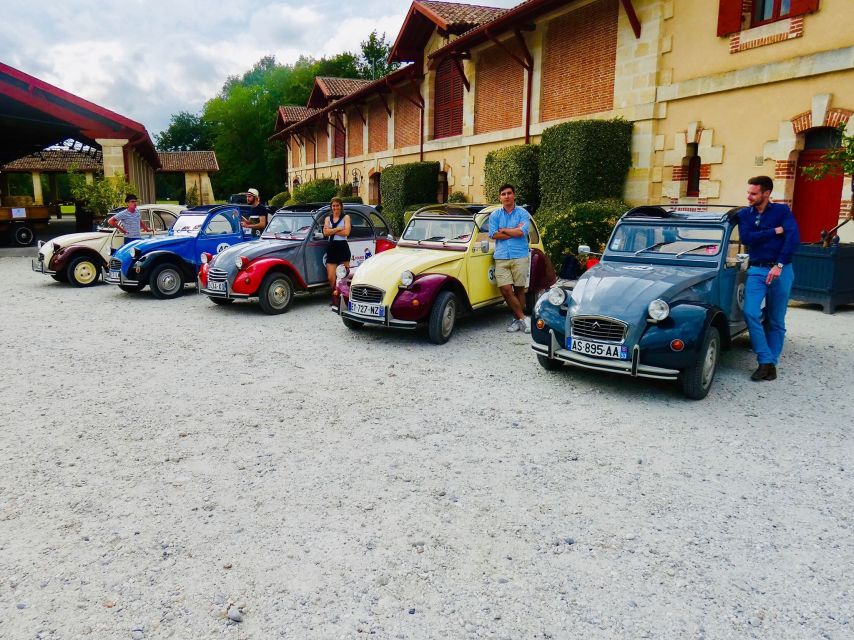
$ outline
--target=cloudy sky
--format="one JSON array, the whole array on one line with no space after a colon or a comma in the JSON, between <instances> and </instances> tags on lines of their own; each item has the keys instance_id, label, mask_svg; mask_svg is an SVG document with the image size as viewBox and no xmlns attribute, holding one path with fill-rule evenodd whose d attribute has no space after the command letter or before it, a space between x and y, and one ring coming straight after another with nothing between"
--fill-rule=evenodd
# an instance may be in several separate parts
<instances>
[{"instance_id":1,"label":"cloudy sky","mask_svg":"<svg viewBox=\"0 0 854 640\"><path fill-rule=\"evenodd\" d=\"M198 112L206 100L214 96L228 76L243 73L264 55L272 54L282 63L294 62L301 54L320 58L345 51L358 52L360 43L375 29L394 41L411 0L362 0L351 2L336 0L284 1L231 0L221 3L198 0L67 0L63 2L27 0L2 0L2 18L0 22L0 61L144 124L152 136L166 127L171 114L181 111ZM518 5L516 0L487 0L476 3L504 7Z\"/></svg>"}]
</instances>

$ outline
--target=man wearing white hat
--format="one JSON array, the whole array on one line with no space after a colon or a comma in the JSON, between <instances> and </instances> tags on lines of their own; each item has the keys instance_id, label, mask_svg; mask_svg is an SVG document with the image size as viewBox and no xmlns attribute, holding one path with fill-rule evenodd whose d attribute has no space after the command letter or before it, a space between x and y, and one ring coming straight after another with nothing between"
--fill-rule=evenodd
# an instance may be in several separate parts
<instances>
[{"instance_id":1,"label":"man wearing white hat","mask_svg":"<svg viewBox=\"0 0 854 640\"><path fill-rule=\"evenodd\" d=\"M248 205L252 206L252 213L249 214L250 217L257 217L258 223L253 223L245 215L241 220L241 226L245 229L257 230L262 231L266 228L267 222L267 209L261 204L260 199L259 191L253 187L247 190L246 200Z\"/></svg>"}]
</instances>

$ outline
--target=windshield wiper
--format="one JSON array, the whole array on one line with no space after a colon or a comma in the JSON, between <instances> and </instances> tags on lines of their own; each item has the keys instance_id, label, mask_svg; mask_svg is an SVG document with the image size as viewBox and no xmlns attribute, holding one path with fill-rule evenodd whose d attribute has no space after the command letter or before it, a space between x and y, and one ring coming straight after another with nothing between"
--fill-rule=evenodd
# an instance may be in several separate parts
<instances>
[{"instance_id":1,"label":"windshield wiper","mask_svg":"<svg viewBox=\"0 0 854 640\"><path fill-rule=\"evenodd\" d=\"M675 257L678 258L687 253L700 249L711 247L717 247L719 243L705 243L685 250L676 254Z\"/></svg>"},{"instance_id":2,"label":"windshield wiper","mask_svg":"<svg viewBox=\"0 0 854 640\"><path fill-rule=\"evenodd\" d=\"M652 245L637 251L632 254L636 256L644 252L649 251L657 248L671 243L671 241L661 241L663 242L658 242Z\"/></svg>"}]
</instances>

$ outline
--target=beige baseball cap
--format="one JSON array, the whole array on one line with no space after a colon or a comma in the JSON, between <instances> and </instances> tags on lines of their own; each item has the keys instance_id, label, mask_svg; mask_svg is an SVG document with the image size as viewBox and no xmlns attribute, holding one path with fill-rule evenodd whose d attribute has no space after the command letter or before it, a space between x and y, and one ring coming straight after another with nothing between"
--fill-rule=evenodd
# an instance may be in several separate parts
<instances>
[{"instance_id":1,"label":"beige baseball cap","mask_svg":"<svg viewBox=\"0 0 854 640\"><path fill-rule=\"evenodd\" d=\"M250 194L254 195L257 198L259 198L259 191L255 188L251 188L247 190L247 193Z\"/></svg>"}]
</instances>

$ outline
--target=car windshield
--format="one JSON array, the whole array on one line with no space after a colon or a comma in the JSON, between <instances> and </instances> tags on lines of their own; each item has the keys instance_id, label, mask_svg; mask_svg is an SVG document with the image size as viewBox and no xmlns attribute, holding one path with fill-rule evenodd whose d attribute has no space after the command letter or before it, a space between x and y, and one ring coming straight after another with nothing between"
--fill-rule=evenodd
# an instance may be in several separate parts
<instances>
[{"instance_id":1,"label":"car windshield","mask_svg":"<svg viewBox=\"0 0 854 640\"><path fill-rule=\"evenodd\" d=\"M202 225L207 217L206 215L192 215L180 215L171 230L172 234L181 235L198 235Z\"/></svg>"},{"instance_id":2,"label":"car windshield","mask_svg":"<svg viewBox=\"0 0 854 640\"><path fill-rule=\"evenodd\" d=\"M647 254L665 254L677 257L693 255L710 256L719 254L723 243L724 231L722 227L707 227L694 224L689 225L671 224L632 224L620 224L615 231L608 248L612 252L626 253L641 256Z\"/></svg>"},{"instance_id":3,"label":"car windshield","mask_svg":"<svg viewBox=\"0 0 854 640\"><path fill-rule=\"evenodd\" d=\"M405 230L401 240L419 245L423 243L464 244L470 240L475 228L473 220L422 218L412 218Z\"/></svg>"},{"instance_id":4,"label":"car windshield","mask_svg":"<svg viewBox=\"0 0 854 640\"><path fill-rule=\"evenodd\" d=\"M263 233L263 237L274 237L280 239L305 239L313 226L314 220L312 216L304 215L298 215L280 214L273 217Z\"/></svg>"}]
</instances>

